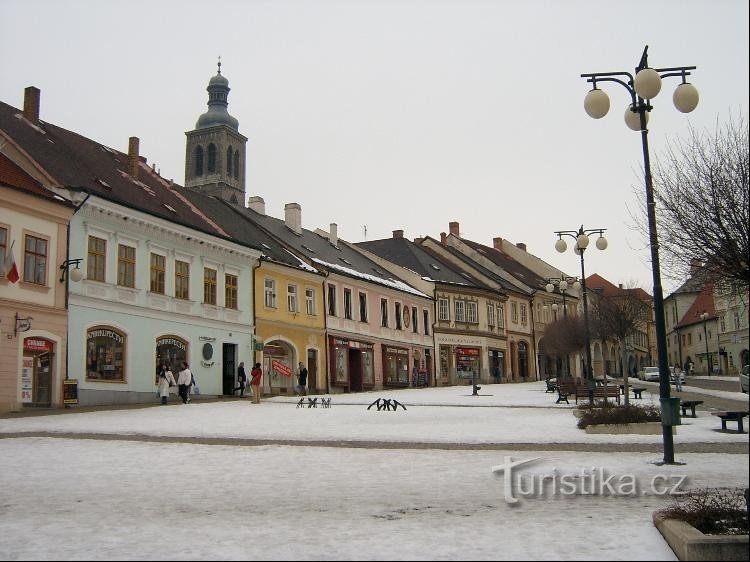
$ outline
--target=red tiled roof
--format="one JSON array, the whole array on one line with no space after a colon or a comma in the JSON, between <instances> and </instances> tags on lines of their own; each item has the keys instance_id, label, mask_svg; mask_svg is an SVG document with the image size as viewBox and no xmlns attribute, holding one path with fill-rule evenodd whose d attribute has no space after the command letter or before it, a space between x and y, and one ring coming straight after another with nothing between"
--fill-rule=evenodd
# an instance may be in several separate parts
<instances>
[{"instance_id":1,"label":"red tiled roof","mask_svg":"<svg viewBox=\"0 0 750 562\"><path fill-rule=\"evenodd\" d=\"M716 315L712 284L706 284L701 292L694 301L683 317L677 324L677 327L681 327L691 325L702 321L701 314L705 312L708 313L708 319L714 319Z\"/></svg>"},{"instance_id":2,"label":"red tiled roof","mask_svg":"<svg viewBox=\"0 0 750 562\"><path fill-rule=\"evenodd\" d=\"M0 184L12 187L31 193L52 199L54 198L54 194L45 188L37 181L2 153L0 153Z\"/></svg>"}]
</instances>

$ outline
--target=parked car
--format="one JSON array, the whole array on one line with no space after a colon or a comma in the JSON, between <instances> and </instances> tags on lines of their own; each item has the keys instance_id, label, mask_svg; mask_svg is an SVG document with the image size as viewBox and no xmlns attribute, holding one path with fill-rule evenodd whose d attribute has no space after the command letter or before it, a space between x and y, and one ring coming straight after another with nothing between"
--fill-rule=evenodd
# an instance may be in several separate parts
<instances>
[{"instance_id":1,"label":"parked car","mask_svg":"<svg viewBox=\"0 0 750 562\"><path fill-rule=\"evenodd\" d=\"M741 373L739 377L740 387L741 392L748 393L749 391L749 382L750 365L745 365L743 368Z\"/></svg>"},{"instance_id":2,"label":"parked car","mask_svg":"<svg viewBox=\"0 0 750 562\"><path fill-rule=\"evenodd\" d=\"M660 376L659 371L659 367L647 366L642 369L638 374L638 377L640 380L654 382L659 382Z\"/></svg>"}]
</instances>

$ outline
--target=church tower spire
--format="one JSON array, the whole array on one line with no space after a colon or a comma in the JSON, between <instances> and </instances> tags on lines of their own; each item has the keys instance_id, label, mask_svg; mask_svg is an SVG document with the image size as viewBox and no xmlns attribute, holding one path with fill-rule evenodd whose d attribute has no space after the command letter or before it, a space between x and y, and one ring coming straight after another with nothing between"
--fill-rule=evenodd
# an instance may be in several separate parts
<instances>
[{"instance_id":1,"label":"church tower spire","mask_svg":"<svg viewBox=\"0 0 750 562\"><path fill-rule=\"evenodd\" d=\"M239 123L228 111L229 80L221 74L221 58L219 57L216 75L211 78L207 87L208 97L208 111L200 115L193 130L186 132L185 186L207 194L219 197L242 206L245 198L245 163L247 138L239 133Z\"/></svg>"}]
</instances>

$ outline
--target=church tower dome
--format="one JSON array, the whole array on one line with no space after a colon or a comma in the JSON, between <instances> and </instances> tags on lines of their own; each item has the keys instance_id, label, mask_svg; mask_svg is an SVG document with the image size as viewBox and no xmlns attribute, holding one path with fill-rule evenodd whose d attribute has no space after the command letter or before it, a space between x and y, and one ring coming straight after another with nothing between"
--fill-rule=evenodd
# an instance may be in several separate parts
<instances>
[{"instance_id":1,"label":"church tower dome","mask_svg":"<svg viewBox=\"0 0 750 562\"><path fill-rule=\"evenodd\" d=\"M208 104L208 111L200 115L195 125L195 129L187 132L185 176L185 186L212 195L217 196L237 204L243 204L245 191L245 159L247 138L239 134L239 121L228 113L229 80L221 74L221 61L219 60L217 74L210 79L207 89L209 95Z\"/></svg>"}]
</instances>

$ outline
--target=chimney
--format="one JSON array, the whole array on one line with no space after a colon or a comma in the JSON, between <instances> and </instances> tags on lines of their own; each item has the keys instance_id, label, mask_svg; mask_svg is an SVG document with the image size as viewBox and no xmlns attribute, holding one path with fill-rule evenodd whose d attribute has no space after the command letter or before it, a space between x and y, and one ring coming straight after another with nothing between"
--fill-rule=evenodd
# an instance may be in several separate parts
<instances>
[{"instance_id":1,"label":"chimney","mask_svg":"<svg viewBox=\"0 0 750 562\"><path fill-rule=\"evenodd\" d=\"M424 239L424 237L415 237L413 240L414 243L418 245L422 245L421 244Z\"/></svg>"},{"instance_id":2,"label":"chimney","mask_svg":"<svg viewBox=\"0 0 750 562\"><path fill-rule=\"evenodd\" d=\"M404 231L400 229L398 230L394 230L392 231L393 235L393 238L403 238Z\"/></svg>"},{"instance_id":3,"label":"chimney","mask_svg":"<svg viewBox=\"0 0 750 562\"><path fill-rule=\"evenodd\" d=\"M497 237L493 238L493 248L497 250L502 251L503 247L503 238L501 237Z\"/></svg>"},{"instance_id":4,"label":"chimney","mask_svg":"<svg viewBox=\"0 0 750 562\"><path fill-rule=\"evenodd\" d=\"M337 223L330 223L330 228L329 241L333 246L338 247Z\"/></svg>"},{"instance_id":5,"label":"chimney","mask_svg":"<svg viewBox=\"0 0 750 562\"><path fill-rule=\"evenodd\" d=\"M441 232L440 234L441 238L441 245L445 246L447 242L447 236L445 232Z\"/></svg>"},{"instance_id":6,"label":"chimney","mask_svg":"<svg viewBox=\"0 0 750 562\"><path fill-rule=\"evenodd\" d=\"M129 137L128 160L128 169L129 173L134 179L138 179L139 161L139 137Z\"/></svg>"},{"instance_id":7,"label":"chimney","mask_svg":"<svg viewBox=\"0 0 750 562\"><path fill-rule=\"evenodd\" d=\"M39 121L40 103L40 90L32 85L24 89L24 104L23 113L26 119L35 125L38 125Z\"/></svg>"},{"instance_id":8,"label":"chimney","mask_svg":"<svg viewBox=\"0 0 750 562\"><path fill-rule=\"evenodd\" d=\"M622 283L618 283L618 286L620 290L623 290L623 286Z\"/></svg>"},{"instance_id":9,"label":"chimney","mask_svg":"<svg viewBox=\"0 0 750 562\"><path fill-rule=\"evenodd\" d=\"M516 247L524 251L524 253L527 249L526 244L521 242L517 243L516 242Z\"/></svg>"},{"instance_id":10,"label":"chimney","mask_svg":"<svg viewBox=\"0 0 750 562\"><path fill-rule=\"evenodd\" d=\"M252 196L248 198L247 207L256 212L260 214L265 216L265 203L263 198L259 196Z\"/></svg>"},{"instance_id":11,"label":"chimney","mask_svg":"<svg viewBox=\"0 0 750 562\"><path fill-rule=\"evenodd\" d=\"M289 203L285 205L285 223L287 227L297 234L301 234L302 231L301 226L301 206L297 203Z\"/></svg>"},{"instance_id":12,"label":"chimney","mask_svg":"<svg viewBox=\"0 0 750 562\"><path fill-rule=\"evenodd\" d=\"M449 230L450 234L456 236L456 237L460 237L459 232L459 222L453 221L454 222L449 222Z\"/></svg>"}]
</instances>

